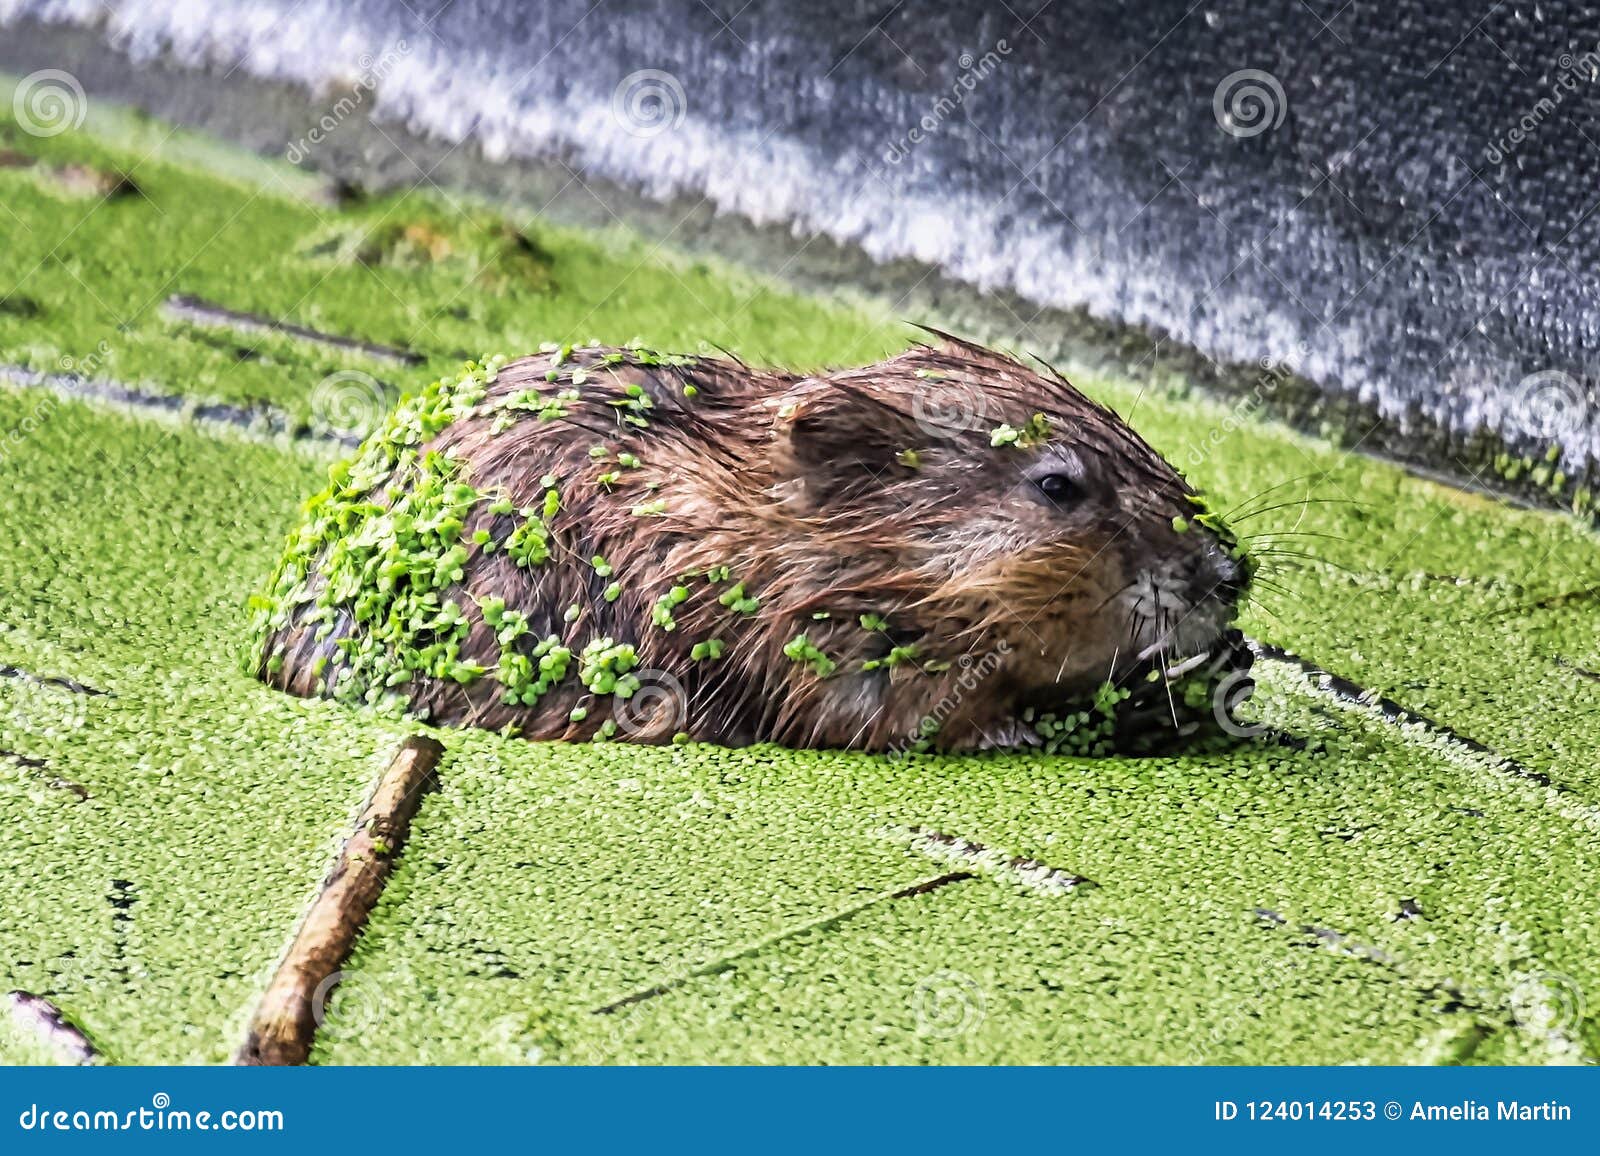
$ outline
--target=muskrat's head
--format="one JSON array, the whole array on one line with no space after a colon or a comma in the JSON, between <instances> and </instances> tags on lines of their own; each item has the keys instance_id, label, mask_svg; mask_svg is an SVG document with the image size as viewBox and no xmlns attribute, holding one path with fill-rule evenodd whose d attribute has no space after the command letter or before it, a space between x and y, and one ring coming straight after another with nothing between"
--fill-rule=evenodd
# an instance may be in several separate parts
<instances>
[{"instance_id":1,"label":"muskrat's head","mask_svg":"<svg viewBox=\"0 0 1600 1156\"><path fill-rule=\"evenodd\" d=\"M879 558L875 580L853 579L893 594L879 612L914 627L920 653L952 658L1001 651L1006 682L1019 700L1067 698L1169 666L1215 647L1229 628L1253 568L1226 527L1182 477L1113 412L1089 400L1057 375L1045 376L997 353L948 339L939 349L920 347L880 365L803 382L781 405L788 422L786 501L801 508L836 539Z\"/></svg>"}]
</instances>

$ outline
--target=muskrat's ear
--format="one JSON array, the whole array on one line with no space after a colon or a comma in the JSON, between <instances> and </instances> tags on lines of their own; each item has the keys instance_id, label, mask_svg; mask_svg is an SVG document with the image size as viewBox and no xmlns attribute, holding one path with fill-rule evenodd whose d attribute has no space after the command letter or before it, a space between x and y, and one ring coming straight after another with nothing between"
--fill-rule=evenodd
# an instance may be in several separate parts
<instances>
[{"instance_id":1,"label":"muskrat's ear","mask_svg":"<svg viewBox=\"0 0 1600 1156\"><path fill-rule=\"evenodd\" d=\"M787 486L790 498L810 504L871 486L897 465L897 457L916 447L922 437L911 415L857 388L832 381L806 381L784 396L767 403L775 409L773 450L775 473Z\"/></svg>"}]
</instances>

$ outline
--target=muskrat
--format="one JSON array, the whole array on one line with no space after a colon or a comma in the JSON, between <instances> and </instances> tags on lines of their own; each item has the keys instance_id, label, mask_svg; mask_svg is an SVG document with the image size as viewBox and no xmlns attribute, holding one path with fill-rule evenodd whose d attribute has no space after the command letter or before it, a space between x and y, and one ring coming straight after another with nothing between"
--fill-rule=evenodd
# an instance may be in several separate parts
<instances>
[{"instance_id":1,"label":"muskrat","mask_svg":"<svg viewBox=\"0 0 1600 1156\"><path fill-rule=\"evenodd\" d=\"M932 330L935 339L871 366L811 376L751 367L731 358L667 356L641 348L554 348L507 364L495 357L408 400L312 502L268 593L258 599L253 673L293 694L377 703L390 699L434 724L482 726L542 739L631 738L899 751L914 743L957 751L1038 741L1025 717L1115 687L1157 682L1165 661L1205 654L1236 665L1243 646L1230 625L1251 577L1249 561L1197 492L1113 412L1085 397L1059 375Z\"/></svg>"}]
</instances>

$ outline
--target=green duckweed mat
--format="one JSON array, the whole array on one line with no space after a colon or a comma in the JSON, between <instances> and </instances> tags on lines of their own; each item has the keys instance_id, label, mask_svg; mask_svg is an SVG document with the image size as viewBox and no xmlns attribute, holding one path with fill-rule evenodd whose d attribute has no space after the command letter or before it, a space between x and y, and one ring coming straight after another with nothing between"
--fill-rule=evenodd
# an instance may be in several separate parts
<instances>
[{"instance_id":1,"label":"green duckweed mat","mask_svg":"<svg viewBox=\"0 0 1600 1156\"><path fill-rule=\"evenodd\" d=\"M1266 582L1243 617L1248 634L1348 679L1327 690L1292 663L1262 659L1253 711L1285 738L1198 757L1094 761L1021 755L907 758L688 747L556 746L456 733L405 854L334 995L315 1050L319 1062L1592 1062L1600 1051L1600 766L1600 547L1574 519L1512 509L1276 429L1202 400L1158 398L1117 383L1086 382L1210 492L1261 552ZM20 133L0 100L0 759L1 980L52 1000L112 1062L224 1062L364 794L406 727L365 713L278 696L237 673L249 596L337 449L268 433L275 427L346 434L465 355L595 337L800 365L872 360L912 338L892 311L800 300L748 275L656 252L623 234L580 235L501 216L430 188L340 202L309 177L98 105L83 131L45 140ZM414 354L411 366L287 333L206 321L164 306L176 295ZM36 1040L0 1023L0 1059L46 1060Z\"/></svg>"}]
</instances>

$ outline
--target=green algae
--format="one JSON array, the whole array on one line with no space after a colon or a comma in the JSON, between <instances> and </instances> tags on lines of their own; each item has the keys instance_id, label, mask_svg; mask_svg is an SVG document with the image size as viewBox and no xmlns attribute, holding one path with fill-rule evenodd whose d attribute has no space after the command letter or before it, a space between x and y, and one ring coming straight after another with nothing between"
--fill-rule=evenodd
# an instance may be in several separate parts
<instances>
[{"instance_id":1,"label":"green algae","mask_svg":"<svg viewBox=\"0 0 1600 1156\"><path fill-rule=\"evenodd\" d=\"M1575 1017L1547 1024L1526 1015L1528 984L1588 984L1599 929L1540 918L1584 902L1584 876L1600 855L1592 829L1581 836L1538 790L1458 751L1405 740L1358 708L1331 712L1296 674L1271 678L1260 707L1273 724L1323 738L1321 754L1241 749L1194 758L1092 761L1034 756L886 759L753 748L630 751L627 761L546 744L517 749L462 735L453 780L427 815L416 847L457 847L493 815L503 837L443 856L412 855L357 954L354 969L386 1002L369 1035L386 1039L386 1060L451 1063L491 1054L502 1062L1392 1062L1537 1062L1593 1056L1600 1035ZM1056 895L987 875L901 898L890 897L951 868L881 834L887 826L948 832L1094 880L1098 887ZM320 1048L323 1061L353 1060L366 1042L336 1038ZM538 1042L513 1032L519 1053L496 1034L527 1016L544 1025ZM1528 836L1501 856L1489 852L1508 823ZM646 908L622 925L608 914L641 901ZM602 1013L632 995L665 987L665 993Z\"/></svg>"},{"instance_id":2,"label":"green algae","mask_svg":"<svg viewBox=\"0 0 1600 1156\"><path fill-rule=\"evenodd\" d=\"M1250 716L1289 738L1145 759L1012 755L876 757L747 749L530 744L485 733L449 733L449 759L317 1040L320 1061L511 1062L1570 1062L1600 1055L1592 881L1600 864L1600 548L1582 525L1449 490L1201 402L1145 395L1138 428L1200 486L1262 569L1244 627L1515 758L1549 787L1419 725L1400 727L1323 694L1283 663L1258 662ZM0 662L106 689L95 699L0 678L0 747L46 766L0 757L0 865L29 884L0 917L0 961L8 986L47 994L117 1062L223 1060L369 781L403 731L393 720L273 693L236 670L247 594L271 568L320 469L304 455L0 390ZM5 144L132 171L153 202L125 199L84 216L19 184L2 189L26 226L0 254L5 281L39 307L0 312L0 358L45 369L109 342L102 373L213 398L270 402L307 416L322 373L363 362L273 337L210 344L142 308L190 257L178 289L428 354L408 386L447 371L436 350L530 349L551 332L693 349L701 335L798 365L867 360L907 339L899 329L773 293L743 311L739 280L615 257L628 246L535 229L554 261L533 334L527 297L463 293L460 268L342 265L319 287L294 252L321 225L302 201L165 159L145 160L77 134L46 142L11 135ZM953 870L885 831L938 830L1094 880L1097 886L1051 896L973 867L975 877L895 900L891 896ZM627 679L624 656L595 652L591 678ZM1129 409L1137 389L1099 381L1095 395ZM0 1058L32 1059L26 1042L0 1037ZM539 642L502 616L518 654ZM758 593L740 589L723 607L749 613ZM506 508L496 538L528 515ZM665 994L598 1011L665 984ZM64 260L31 268L60 241Z\"/></svg>"},{"instance_id":3,"label":"green algae","mask_svg":"<svg viewBox=\"0 0 1600 1156\"><path fill-rule=\"evenodd\" d=\"M238 595L270 565L296 490L313 486L317 468L298 456L169 430L65 403L0 468L0 662L104 690L96 698L0 678L0 747L45 763L27 774L0 757L0 871L20 882L0 918L0 983L47 996L91 1035L110 1062L223 1062L237 1041L230 1030L261 989L353 809L400 734L391 723L288 699L236 671L237 641L246 616ZM28 396L0 388L0 426L29 402ZM50 785L57 777L82 785L86 800ZM0 1041L0 1056L29 1060Z\"/></svg>"}]
</instances>

